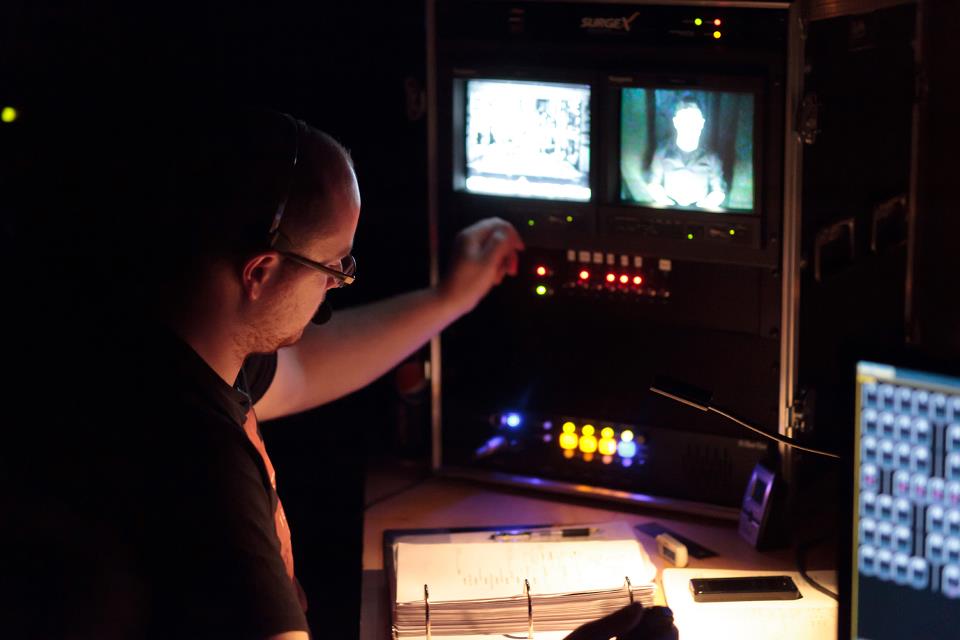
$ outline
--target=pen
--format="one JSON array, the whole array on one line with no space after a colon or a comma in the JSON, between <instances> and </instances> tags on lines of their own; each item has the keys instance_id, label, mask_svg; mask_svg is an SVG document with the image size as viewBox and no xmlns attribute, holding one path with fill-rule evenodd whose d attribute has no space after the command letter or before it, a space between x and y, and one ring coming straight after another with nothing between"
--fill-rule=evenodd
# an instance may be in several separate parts
<instances>
[{"instance_id":1,"label":"pen","mask_svg":"<svg viewBox=\"0 0 960 640\"><path fill-rule=\"evenodd\" d=\"M521 541L530 540L535 537L540 538L581 538L593 536L599 533L599 529L594 527L571 527L573 528L551 529L520 531L504 531L491 534L490 539L500 541Z\"/></svg>"}]
</instances>

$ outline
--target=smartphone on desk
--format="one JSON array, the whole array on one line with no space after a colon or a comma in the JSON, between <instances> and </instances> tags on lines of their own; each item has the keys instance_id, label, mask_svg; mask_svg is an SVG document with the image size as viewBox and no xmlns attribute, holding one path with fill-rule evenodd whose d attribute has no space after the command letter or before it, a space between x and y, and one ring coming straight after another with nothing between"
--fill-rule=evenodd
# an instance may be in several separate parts
<instances>
[{"instance_id":1,"label":"smartphone on desk","mask_svg":"<svg viewBox=\"0 0 960 640\"><path fill-rule=\"evenodd\" d=\"M718 578L694 578L690 580L690 588L695 602L718 602L772 600L794 600L802 597L792 578L785 575L753 576Z\"/></svg>"}]
</instances>

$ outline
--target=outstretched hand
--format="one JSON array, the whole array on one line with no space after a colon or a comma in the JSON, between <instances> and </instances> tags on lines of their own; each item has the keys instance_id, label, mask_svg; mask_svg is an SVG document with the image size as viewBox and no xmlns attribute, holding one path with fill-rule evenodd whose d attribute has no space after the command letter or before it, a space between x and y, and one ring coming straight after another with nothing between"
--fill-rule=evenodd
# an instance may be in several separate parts
<instances>
[{"instance_id":1,"label":"outstretched hand","mask_svg":"<svg viewBox=\"0 0 960 640\"><path fill-rule=\"evenodd\" d=\"M673 623L672 611L665 607L653 607L645 609L637 602L595 621L582 625L565 638L565 640L608 640L615 637L619 640L678 640L679 634Z\"/></svg>"},{"instance_id":2,"label":"outstretched hand","mask_svg":"<svg viewBox=\"0 0 960 640\"><path fill-rule=\"evenodd\" d=\"M456 236L450 268L440 285L440 294L461 314L473 309L492 287L498 285L506 275L516 276L519 252L525 248L517 230L507 221L495 217L482 220L464 229Z\"/></svg>"}]
</instances>

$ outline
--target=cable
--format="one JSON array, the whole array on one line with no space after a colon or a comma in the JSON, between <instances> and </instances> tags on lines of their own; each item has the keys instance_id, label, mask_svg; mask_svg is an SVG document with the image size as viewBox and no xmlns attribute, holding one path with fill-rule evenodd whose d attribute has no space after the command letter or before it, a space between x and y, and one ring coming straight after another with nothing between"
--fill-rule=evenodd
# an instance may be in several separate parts
<instances>
[{"instance_id":1,"label":"cable","mask_svg":"<svg viewBox=\"0 0 960 640\"><path fill-rule=\"evenodd\" d=\"M795 440L778 434L770 434L739 419L723 411L712 406L708 406L707 410L712 411L758 434L788 446L804 451L836 459L841 459L840 455L830 452L813 448L798 444Z\"/></svg>"},{"instance_id":2,"label":"cable","mask_svg":"<svg viewBox=\"0 0 960 640\"><path fill-rule=\"evenodd\" d=\"M836 459L842 458L838 454L801 445L791 438L777 434L771 434L748 423L722 410L708 404L708 398L703 402L698 402L690 397L689 394L683 394L666 390L655 385L651 385L649 389L657 394L705 412L711 411L736 423L762 436L788 446L804 451Z\"/></svg>"},{"instance_id":3,"label":"cable","mask_svg":"<svg viewBox=\"0 0 960 640\"><path fill-rule=\"evenodd\" d=\"M806 553L809 547L806 545L797 545L796 561L797 569L800 576L813 588L823 594L835 600L839 601L839 596L814 580L808 574L805 565Z\"/></svg>"}]
</instances>

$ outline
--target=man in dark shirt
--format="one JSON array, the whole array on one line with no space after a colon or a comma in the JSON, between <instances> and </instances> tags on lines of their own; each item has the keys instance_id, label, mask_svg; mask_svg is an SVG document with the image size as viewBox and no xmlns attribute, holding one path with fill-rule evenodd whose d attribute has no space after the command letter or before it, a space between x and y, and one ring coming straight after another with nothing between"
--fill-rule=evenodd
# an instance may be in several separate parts
<instances>
[{"instance_id":1,"label":"man in dark shirt","mask_svg":"<svg viewBox=\"0 0 960 640\"><path fill-rule=\"evenodd\" d=\"M668 141L658 146L651 161L647 190L658 205L692 207L719 211L726 196L722 162L715 152L705 147L701 139L705 121L701 107L695 99L685 95L677 103L672 121L676 133Z\"/></svg>"},{"instance_id":2,"label":"man in dark shirt","mask_svg":"<svg viewBox=\"0 0 960 640\"><path fill-rule=\"evenodd\" d=\"M481 221L460 233L448 272L441 285L339 313L322 327L310 322L329 318L323 306L328 290L353 283L357 264L350 255L360 209L360 196L349 153L330 137L284 114L257 113L199 126L200 141L182 133L166 150L175 161L174 176L156 170L157 200L168 215L157 216L148 243L138 247L141 269L131 279L143 296L130 316L117 315L117 325L135 329L99 336L109 353L112 375L94 383L77 379L78 389L99 388L96 429L66 429L50 467L62 475L49 483L58 497L34 508L42 515L61 504L63 512L53 521L72 525L61 534L41 525L29 531L30 546L61 550L70 565L49 570L25 560L26 573L63 582L45 584L39 609L57 615L35 616L29 632L43 637L260 638L307 640L306 601L295 577L291 536L276 489L277 479L259 431L259 421L305 411L362 387L389 369L475 305L507 275L514 275L522 242L513 227L498 218ZM582 640L607 639L635 625L642 613L632 609L576 636Z\"/></svg>"},{"instance_id":3,"label":"man in dark shirt","mask_svg":"<svg viewBox=\"0 0 960 640\"><path fill-rule=\"evenodd\" d=\"M503 220L485 220L464 231L447 278L439 288L418 291L338 314L323 327L311 324L330 289L352 283L356 264L350 254L360 209L359 191L349 154L330 137L290 117L277 114L247 114L229 135L215 136L210 154L221 144L230 152L213 183L227 186L210 195L245 202L238 210L210 206L203 212L214 219L209 232L198 230L196 266L155 305L163 324L170 330L157 367L182 397L170 399L184 418L183 436L191 443L187 464L181 465L183 485L165 480L157 495L183 501L173 522L153 523L173 536L187 532L174 547L196 552L209 574L197 589L164 589L163 620L175 611L181 631L231 625L254 637L295 637L306 630L303 593L295 578L290 530L276 491L276 475L258 430L258 422L311 409L366 385L426 342L431 336L477 304L490 288L516 269L516 252L523 247L517 232ZM257 210L249 205L248 182L269 179L272 172L276 199ZM166 557L151 576L154 583L172 585L183 564ZM267 171L240 182L237 178L263 163ZM228 608L210 607L211 591L219 593L212 599ZM233 225L244 231L219 235Z\"/></svg>"}]
</instances>

